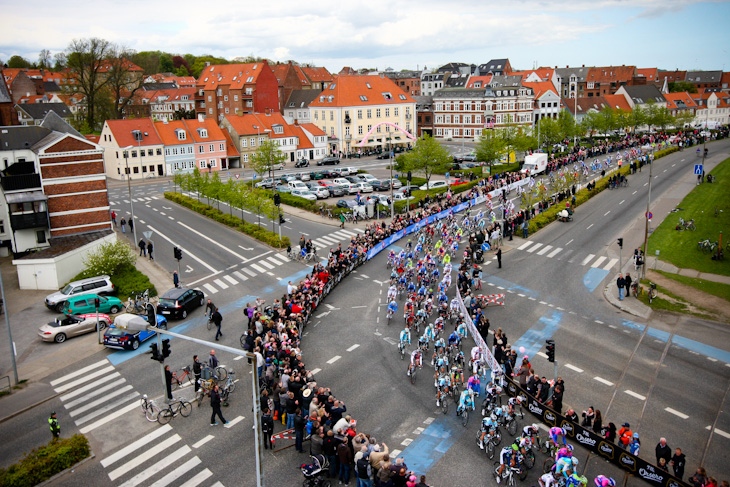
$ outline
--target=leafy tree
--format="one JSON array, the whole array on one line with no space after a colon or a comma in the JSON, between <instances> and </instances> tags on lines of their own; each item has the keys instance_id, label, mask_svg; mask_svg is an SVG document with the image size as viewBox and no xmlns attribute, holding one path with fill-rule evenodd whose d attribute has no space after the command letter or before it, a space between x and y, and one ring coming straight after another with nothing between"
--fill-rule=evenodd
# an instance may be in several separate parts
<instances>
[{"instance_id":1,"label":"leafy tree","mask_svg":"<svg viewBox=\"0 0 730 487\"><path fill-rule=\"evenodd\" d=\"M422 172L425 176L427 186L434 173L443 171L452 160L452 157L447 149L434 139L425 134L415 144L413 150L404 154L404 163L405 169L415 172Z\"/></svg>"},{"instance_id":2,"label":"leafy tree","mask_svg":"<svg viewBox=\"0 0 730 487\"><path fill-rule=\"evenodd\" d=\"M206 193L209 197L214 199L217 203L217 209L220 210L220 201L224 193L224 185L220 178L218 170L212 174L212 177L206 177L207 182L206 187Z\"/></svg>"},{"instance_id":3,"label":"leafy tree","mask_svg":"<svg viewBox=\"0 0 730 487\"><path fill-rule=\"evenodd\" d=\"M159 59L159 71L165 73L174 71L174 65L173 60L171 55L167 53L162 53Z\"/></svg>"},{"instance_id":4,"label":"leafy tree","mask_svg":"<svg viewBox=\"0 0 730 487\"><path fill-rule=\"evenodd\" d=\"M221 190L220 199L228 204L229 208L229 214L232 215L232 211L233 207L236 202L236 194L238 190L237 187L239 186L233 178L229 178L222 186Z\"/></svg>"},{"instance_id":5,"label":"leafy tree","mask_svg":"<svg viewBox=\"0 0 730 487\"><path fill-rule=\"evenodd\" d=\"M180 186L182 191L183 187L185 176L182 172L177 171L173 173L173 177L174 191L177 192L176 186Z\"/></svg>"},{"instance_id":6,"label":"leafy tree","mask_svg":"<svg viewBox=\"0 0 730 487\"><path fill-rule=\"evenodd\" d=\"M189 191L193 191L196 193L198 202L200 201L200 195L204 187L205 183L204 179L201 174L198 168L196 166L192 173L186 173L189 177Z\"/></svg>"},{"instance_id":7,"label":"leafy tree","mask_svg":"<svg viewBox=\"0 0 730 487\"><path fill-rule=\"evenodd\" d=\"M668 87L671 93L679 92L683 92L696 93L698 92L696 85L690 82L684 81L677 81L668 83Z\"/></svg>"},{"instance_id":8,"label":"leafy tree","mask_svg":"<svg viewBox=\"0 0 730 487\"><path fill-rule=\"evenodd\" d=\"M476 148L476 154L477 160L486 162L490 166L501 157L505 148L504 140L499 136L499 132L494 129L484 129L484 130Z\"/></svg>"},{"instance_id":9,"label":"leafy tree","mask_svg":"<svg viewBox=\"0 0 730 487\"><path fill-rule=\"evenodd\" d=\"M678 128L682 128L690 124L694 120L695 116L688 110L680 110L674 118L674 122L673 123L674 127Z\"/></svg>"},{"instance_id":10,"label":"leafy tree","mask_svg":"<svg viewBox=\"0 0 730 487\"><path fill-rule=\"evenodd\" d=\"M550 151L553 145L556 144L565 138L560 125L556 119L549 117L539 119L537 132L539 135L539 147L543 146L547 146L548 150Z\"/></svg>"},{"instance_id":11,"label":"leafy tree","mask_svg":"<svg viewBox=\"0 0 730 487\"><path fill-rule=\"evenodd\" d=\"M86 122L92 129L96 127L96 111L100 95L110 79L102 74L104 62L113 52L113 45L105 40L97 38L89 38L87 39L74 39L67 48L67 66L70 70L70 76L76 81L71 86L73 91L84 95L86 102Z\"/></svg>"},{"instance_id":12,"label":"leafy tree","mask_svg":"<svg viewBox=\"0 0 730 487\"><path fill-rule=\"evenodd\" d=\"M258 225L261 226L261 216L264 216L272 220L278 216L278 207L276 206L271 198L265 196L259 192L253 191L247 191L244 202L246 208L257 214L258 220Z\"/></svg>"},{"instance_id":13,"label":"leafy tree","mask_svg":"<svg viewBox=\"0 0 730 487\"><path fill-rule=\"evenodd\" d=\"M646 122L646 116L643 110L639 109L635 109L628 113L625 120L626 126L630 127L634 133L636 132L639 127L643 126Z\"/></svg>"},{"instance_id":14,"label":"leafy tree","mask_svg":"<svg viewBox=\"0 0 730 487\"><path fill-rule=\"evenodd\" d=\"M60 71L63 69L67 66L67 58L65 53L64 52L60 52L55 54L53 58L54 60L54 65L53 70L56 71Z\"/></svg>"},{"instance_id":15,"label":"leafy tree","mask_svg":"<svg viewBox=\"0 0 730 487\"><path fill-rule=\"evenodd\" d=\"M8 60L7 65L8 68L31 68L32 66L30 62L21 56L15 55Z\"/></svg>"},{"instance_id":16,"label":"leafy tree","mask_svg":"<svg viewBox=\"0 0 730 487\"><path fill-rule=\"evenodd\" d=\"M143 69L146 75L154 74L159 72L160 58L163 53L160 51L144 51L136 53L132 58L132 61Z\"/></svg>"},{"instance_id":17,"label":"leafy tree","mask_svg":"<svg viewBox=\"0 0 730 487\"><path fill-rule=\"evenodd\" d=\"M287 157L281 151L277 142L273 140L266 140L260 144L257 151L251 155L250 165L258 175L262 176L268 174L272 167L278 164L285 163Z\"/></svg>"},{"instance_id":18,"label":"leafy tree","mask_svg":"<svg viewBox=\"0 0 730 487\"><path fill-rule=\"evenodd\" d=\"M123 241L119 240L112 243L108 242L101 245L94 251L88 253L86 257L83 259L83 263L90 275L103 275L107 274L112 276L120 269L126 266L134 266L136 260L136 256L130 247Z\"/></svg>"},{"instance_id":19,"label":"leafy tree","mask_svg":"<svg viewBox=\"0 0 730 487\"><path fill-rule=\"evenodd\" d=\"M576 136L580 135L579 128L576 123L576 119L566 110L560 111L557 121L563 138L572 138Z\"/></svg>"},{"instance_id":20,"label":"leafy tree","mask_svg":"<svg viewBox=\"0 0 730 487\"><path fill-rule=\"evenodd\" d=\"M193 119L197 118L194 109L186 110L182 107L177 110L173 112L173 120Z\"/></svg>"},{"instance_id":21,"label":"leafy tree","mask_svg":"<svg viewBox=\"0 0 730 487\"><path fill-rule=\"evenodd\" d=\"M173 65L176 70L178 76L190 76L190 67L187 59L181 56L177 55L172 57ZM183 69L185 74L181 74L182 72Z\"/></svg>"}]
</instances>

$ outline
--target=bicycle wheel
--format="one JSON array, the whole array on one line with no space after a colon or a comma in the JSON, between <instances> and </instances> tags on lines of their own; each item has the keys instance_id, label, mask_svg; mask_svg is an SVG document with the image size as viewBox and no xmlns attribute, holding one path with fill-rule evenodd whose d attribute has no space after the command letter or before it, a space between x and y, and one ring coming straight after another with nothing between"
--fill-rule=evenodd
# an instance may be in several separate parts
<instances>
[{"instance_id":1,"label":"bicycle wheel","mask_svg":"<svg viewBox=\"0 0 730 487\"><path fill-rule=\"evenodd\" d=\"M212 329L213 323L210 319L208 319L207 324L207 329L210 330Z\"/></svg>"},{"instance_id":2,"label":"bicycle wheel","mask_svg":"<svg viewBox=\"0 0 730 487\"><path fill-rule=\"evenodd\" d=\"M458 385L454 385L452 397L456 405L457 404L458 404L460 396L460 393Z\"/></svg>"},{"instance_id":3,"label":"bicycle wheel","mask_svg":"<svg viewBox=\"0 0 730 487\"><path fill-rule=\"evenodd\" d=\"M228 372L226 368L222 366L218 366L215 370L215 374L219 382L222 381L226 380L228 376Z\"/></svg>"},{"instance_id":4,"label":"bicycle wheel","mask_svg":"<svg viewBox=\"0 0 730 487\"><path fill-rule=\"evenodd\" d=\"M181 401L179 410L180 414L184 417L188 417L192 411L192 406L190 402L185 401Z\"/></svg>"},{"instance_id":5,"label":"bicycle wheel","mask_svg":"<svg viewBox=\"0 0 730 487\"><path fill-rule=\"evenodd\" d=\"M513 418L507 423L506 428L507 430L510 435L514 435L516 433L517 425L516 420Z\"/></svg>"},{"instance_id":6,"label":"bicycle wheel","mask_svg":"<svg viewBox=\"0 0 730 487\"><path fill-rule=\"evenodd\" d=\"M448 410L448 402L446 397L442 397L441 402L441 408L444 415L447 414Z\"/></svg>"},{"instance_id":7,"label":"bicycle wheel","mask_svg":"<svg viewBox=\"0 0 730 487\"><path fill-rule=\"evenodd\" d=\"M168 407L167 409L161 410L159 414L158 413L157 421L161 424L166 424L173 418L174 414L172 410Z\"/></svg>"},{"instance_id":8,"label":"bicycle wheel","mask_svg":"<svg viewBox=\"0 0 730 487\"><path fill-rule=\"evenodd\" d=\"M493 435L493 440L495 447L499 445L501 443L502 439L502 437L498 430L497 432L496 430L494 437Z\"/></svg>"},{"instance_id":9,"label":"bicycle wheel","mask_svg":"<svg viewBox=\"0 0 730 487\"><path fill-rule=\"evenodd\" d=\"M400 356L401 360L404 360L405 356L405 347L400 347Z\"/></svg>"},{"instance_id":10,"label":"bicycle wheel","mask_svg":"<svg viewBox=\"0 0 730 487\"><path fill-rule=\"evenodd\" d=\"M158 407L153 404L150 403L145 411L145 415L146 419L150 422L154 422L157 421L158 417L160 411Z\"/></svg>"},{"instance_id":11,"label":"bicycle wheel","mask_svg":"<svg viewBox=\"0 0 730 487\"><path fill-rule=\"evenodd\" d=\"M508 486L511 487L515 487L515 476L513 472L511 472L508 478ZM524 480L524 478L519 479L522 480Z\"/></svg>"},{"instance_id":12,"label":"bicycle wheel","mask_svg":"<svg viewBox=\"0 0 730 487\"><path fill-rule=\"evenodd\" d=\"M524 481L526 479L527 475L527 469L521 466L518 473L518 478L519 476L520 481ZM514 485L514 474L512 477L511 485Z\"/></svg>"},{"instance_id":13,"label":"bicycle wheel","mask_svg":"<svg viewBox=\"0 0 730 487\"><path fill-rule=\"evenodd\" d=\"M242 348L245 348L246 340L247 336L245 333L241 335L240 339L240 343Z\"/></svg>"},{"instance_id":14,"label":"bicycle wheel","mask_svg":"<svg viewBox=\"0 0 730 487\"><path fill-rule=\"evenodd\" d=\"M488 440L485 449L486 449L486 453L489 459L493 459L495 454L495 444L491 441L493 440Z\"/></svg>"},{"instance_id":15,"label":"bicycle wheel","mask_svg":"<svg viewBox=\"0 0 730 487\"><path fill-rule=\"evenodd\" d=\"M555 464L555 460L553 457L549 457L544 461L543 466L543 473L547 473L551 471L551 470Z\"/></svg>"},{"instance_id":16,"label":"bicycle wheel","mask_svg":"<svg viewBox=\"0 0 730 487\"><path fill-rule=\"evenodd\" d=\"M529 449L524 457L524 462L525 466L527 469L531 469L534 467L535 461L535 456L533 451Z\"/></svg>"},{"instance_id":17,"label":"bicycle wheel","mask_svg":"<svg viewBox=\"0 0 730 487\"><path fill-rule=\"evenodd\" d=\"M469 415L468 410L464 409L465 410L461 413L462 419L462 426L465 427L466 427L468 423L468 419Z\"/></svg>"},{"instance_id":18,"label":"bicycle wheel","mask_svg":"<svg viewBox=\"0 0 730 487\"><path fill-rule=\"evenodd\" d=\"M140 406L143 413L146 413L149 403L149 402L146 397L142 397L140 400Z\"/></svg>"},{"instance_id":19,"label":"bicycle wheel","mask_svg":"<svg viewBox=\"0 0 730 487\"><path fill-rule=\"evenodd\" d=\"M181 384L181 382L178 378L179 374L181 377L183 373L184 375L184 370L179 372L181 372L182 373L174 372L173 372L171 380L171 389L174 390L178 388Z\"/></svg>"},{"instance_id":20,"label":"bicycle wheel","mask_svg":"<svg viewBox=\"0 0 730 487\"><path fill-rule=\"evenodd\" d=\"M413 385L414 384L416 383L416 376L417 368L413 367L415 368L411 371L410 380Z\"/></svg>"}]
</instances>

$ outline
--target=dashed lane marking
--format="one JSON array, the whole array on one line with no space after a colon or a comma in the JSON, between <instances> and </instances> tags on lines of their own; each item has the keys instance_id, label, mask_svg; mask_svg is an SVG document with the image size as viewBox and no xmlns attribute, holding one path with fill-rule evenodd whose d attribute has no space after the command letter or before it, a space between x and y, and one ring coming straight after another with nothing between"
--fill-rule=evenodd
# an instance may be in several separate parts
<instances>
[{"instance_id":1,"label":"dashed lane marking","mask_svg":"<svg viewBox=\"0 0 730 487\"><path fill-rule=\"evenodd\" d=\"M604 384L608 386L612 386L615 384L612 382L597 376L593 378L593 379Z\"/></svg>"},{"instance_id":2,"label":"dashed lane marking","mask_svg":"<svg viewBox=\"0 0 730 487\"><path fill-rule=\"evenodd\" d=\"M550 245L546 245L543 249L538 252L537 251L537 255L543 255L551 249L554 248Z\"/></svg>"},{"instance_id":3,"label":"dashed lane marking","mask_svg":"<svg viewBox=\"0 0 730 487\"><path fill-rule=\"evenodd\" d=\"M556 248L546 256L549 258L552 258L556 255L562 251L562 248L558 248L560 247Z\"/></svg>"},{"instance_id":4,"label":"dashed lane marking","mask_svg":"<svg viewBox=\"0 0 730 487\"><path fill-rule=\"evenodd\" d=\"M402 446L406 446L406 447L412 443L413 441L413 439L409 438L405 438L401 443Z\"/></svg>"},{"instance_id":5,"label":"dashed lane marking","mask_svg":"<svg viewBox=\"0 0 730 487\"><path fill-rule=\"evenodd\" d=\"M341 358L342 357L338 355L334 356L334 357L327 361L328 364L332 364Z\"/></svg>"},{"instance_id":6,"label":"dashed lane marking","mask_svg":"<svg viewBox=\"0 0 730 487\"><path fill-rule=\"evenodd\" d=\"M311 371L312 374L316 374L322 371L321 370L320 368L316 368Z\"/></svg>"},{"instance_id":7,"label":"dashed lane marking","mask_svg":"<svg viewBox=\"0 0 730 487\"><path fill-rule=\"evenodd\" d=\"M228 429L229 429L233 427L236 424L246 418L243 416L239 416L234 419L228 422L229 423L223 426Z\"/></svg>"},{"instance_id":8,"label":"dashed lane marking","mask_svg":"<svg viewBox=\"0 0 730 487\"><path fill-rule=\"evenodd\" d=\"M436 419L432 417L428 417L429 418L425 418L427 419L422 422L425 424L430 424Z\"/></svg>"},{"instance_id":9,"label":"dashed lane marking","mask_svg":"<svg viewBox=\"0 0 730 487\"><path fill-rule=\"evenodd\" d=\"M619 202L619 205L623 204L625 201L626 200L623 200Z\"/></svg>"},{"instance_id":10,"label":"dashed lane marking","mask_svg":"<svg viewBox=\"0 0 730 487\"><path fill-rule=\"evenodd\" d=\"M194 444L191 446L196 449L215 438L215 436L213 435L207 435L207 436L203 438Z\"/></svg>"},{"instance_id":11,"label":"dashed lane marking","mask_svg":"<svg viewBox=\"0 0 730 487\"><path fill-rule=\"evenodd\" d=\"M718 434L726 438L730 439L730 433L724 431L717 428L715 428L714 431L714 433ZM708 430L712 430L712 427L708 425L706 428Z\"/></svg>"},{"instance_id":12,"label":"dashed lane marking","mask_svg":"<svg viewBox=\"0 0 730 487\"><path fill-rule=\"evenodd\" d=\"M414 435L418 435L422 433L425 429L426 428L421 427L417 427L413 432Z\"/></svg>"},{"instance_id":13,"label":"dashed lane marking","mask_svg":"<svg viewBox=\"0 0 730 487\"><path fill-rule=\"evenodd\" d=\"M548 355L543 352L537 352L537 356L538 355L546 359L549 358L546 356Z\"/></svg>"},{"instance_id":14,"label":"dashed lane marking","mask_svg":"<svg viewBox=\"0 0 730 487\"><path fill-rule=\"evenodd\" d=\"M217 288L208 283L204 283L203 286L204 287L212 294L214 294L218 292Z\"/></svg>"},{"instance_id":15,"label":"dashed lane marking","mask_svg":"<svg viewBox=\"0 0 730 487\"><path fill-rule=\"evenodd\" d=\"M666 411L679 417L683 419L687 419L690 417L689 416L683 413L672 408L667 407L665 410Z\"/></svg>"},{"instance_id":16,"label":"dashed lane marking","mask_svg":"<svg viewBox=\"0 0 730 487\"><path fill-rule=\"evenodd\" d=\"M603 215L606 216L612 211L610 210L608 211Z\"/></svg>"},{"instance_id":17,"label":"dashed lane marking","mask_svg":"<svg viewBox=\"0 0 730 487\"><path fill-rule=\"evenodd\" d=\"M390 457L395 459L396 458L399 456L402 451L397 449L391 451Z\"/></svg>"},{"instance_id":18,"label":"dashed lane marking","mask_svg":"<svg viewBox=\"0 0 730 487\"><path fill-rule=\"evenodd\" d=\"M602 321L598 320L594 320L595 323L600 324L604 324Z\"/></svg>"},{"instance_id":19,"label":"dashed lane marking","mask_svg":"<svg viewBox=\"0 0 730 487\"><path fill-rule=\"evenodd\" d=\"M637 393L630 390L625 390L624 392L628 395L629 395L640 400L646 400L646 397L642 395Z\"/></svg>"},{"instance_id":20,"label":"dashed lane marking","mask_svg":"<svg viewBox=\"0 0 730 487\"><path fill-rule=\"evenodd\" d=\"M353 345L346 350L349 352L351 352L356 349L360 346L359 344L355 344Z\"/></svg>"},{"instance_id":21,"label":"dashed lane marking","mask_svg":"<svg viewBox=\"0 0 730 487\"><path fill-rule=\"evenodd\" d=\"M584 370L571 364L566 364L565 367L570 369L574 371L579 373L583 373L584 371Z\"/></svg>"},{"instance_id":22,"label":"dashed lane marking","mask_svg":"<svg viewBox=\"0 0 730 487\"><path fill-rule=\"evenodd\" d=\"M591 224L585 229L588 230L593 226L595 225L593 224Z\"/></svg>"}]
</instances>

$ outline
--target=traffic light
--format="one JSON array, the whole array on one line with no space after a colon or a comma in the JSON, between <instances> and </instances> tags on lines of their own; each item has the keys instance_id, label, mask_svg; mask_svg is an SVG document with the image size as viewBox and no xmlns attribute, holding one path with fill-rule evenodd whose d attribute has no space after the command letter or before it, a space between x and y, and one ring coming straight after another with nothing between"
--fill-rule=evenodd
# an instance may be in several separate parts
<instances>
[{"instance_id":1,"label":"traffic light","mask_svg":"<svg viewBox=\"0 0 730 487\"><path fill-rule=\"evenodd\" d=\"M623 238L618 238L618 244L621 249L623 246Z\"/></svg>"},{"instance_id":2,"label":"traffic light","mask_svg":"<svg viewBox=\"0 0 730 487\"><path fill-rule=\"evenodd\" d=\"M177 247L174 247L174 258L179 261L180 260L182 259L182 249Z\"/></svg>"},{"instance_id":3,"label":"traffic light","mask_svg":"<svg viewBox=\"0 0 730 487\"><path fill-rule=\"evenodd\" d=\"M555 345L554 340L550 339L546 340L546 351L547 357L549 362L554 363L555 361Z\"/></svg>"},{"instance_id":4,"label":"traffic light","mask_svg":"<svg viewBox=\"0 0 730 487\"><path fill-rule=\"evenodd\" d=\"M279 206L281 203L281 198L279 194L277 193L275 193L274 196L274 202L276 206Z\"/></svg>"},{"instance_id":5,"label":"traffic light","mask_svg":"<svg viewBox=\"0 0 730 487\"><path fill-rule=\"evenodd\" d=\"M99 310L98 309L100 305L100 300L99 298L96 298L94 299L95 309Z\"/></svg>"},{"instance_id":6,"label":"traffic light","mask_svg":"<svg viewBox=\"0 0 730 487\"><path fill-rule=\"evenodd\" d=\"M165 359L160 355L159 351L158 346L155 342L150 345L150 350L152 355L151 359L157 361L161 362Z\"/></svg>"},{"instance_id":7,"label":"traffic light","mask_svg":"<svg viewBox=\"0 0 730 487\"><path fill-rule=\"evenodd\" d=\"M411 178L412 180L412 175L411 171L408 171L407 175L407 179L410 184Z\"/></svg>"},{"instance_id":8,"label":"traffic light","mask_svg":"<svg viewBox=\"0 0 730 487\"><path fill-rule=\"evenodd\" d=\"M162 342L162 357L163 359L169 357L171 353L170 344L170 340L168 339L163 339Z\"/></svg>"}]
</instances>

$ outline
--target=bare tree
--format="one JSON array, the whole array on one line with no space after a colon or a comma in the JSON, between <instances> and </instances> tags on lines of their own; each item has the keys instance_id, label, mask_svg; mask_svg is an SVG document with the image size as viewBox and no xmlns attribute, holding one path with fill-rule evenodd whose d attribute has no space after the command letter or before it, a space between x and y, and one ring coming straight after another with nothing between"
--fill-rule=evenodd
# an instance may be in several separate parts
<instances>
[{"instance_id":1,"label":"bare tree","mask_svg":"<svg viewBox=\"0 0 730 487\"><path fill-rule=\"evenodd\" d=\"M125 48L121 46L118 47L114 46L112 54L107 57L105 69L110 93L114 108L114 116L118 119L123 118L124 110L132 100L135 93L142 88L144 80L144 74L130 59L135 55L134 51Z\"/></svg>"},{"instance_id":2,"label":"bare tree","mask_svg":"<svg viewBox=\"0 0 730 487\"><path fill-rule=\"evenodd\" d=\"M39 69L50 69L52 64L51 65L52 59L51 54L48 49L42 49L39 54L38 65Z\"/></svg>"},{"instance_id":3,"label":"bare tree","mask_svg":"<svg viewBox=\"0 0 730 487\"><path fill-rule=\"evenodd\" d=\"M96 118L96 108L103 90L109 81L109 77L105 75L105 63L107 59L113 52L113 45L105 40L97 38L73 39L67 48L67 66L70 70L70 76L73 82L69 85L72 92L84 94L86 103L86 121L89 128L93 130L97 127Z\"/></svg>"}]
</instances>

